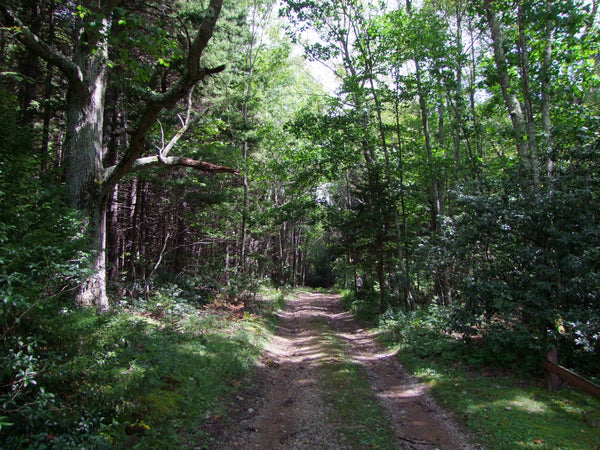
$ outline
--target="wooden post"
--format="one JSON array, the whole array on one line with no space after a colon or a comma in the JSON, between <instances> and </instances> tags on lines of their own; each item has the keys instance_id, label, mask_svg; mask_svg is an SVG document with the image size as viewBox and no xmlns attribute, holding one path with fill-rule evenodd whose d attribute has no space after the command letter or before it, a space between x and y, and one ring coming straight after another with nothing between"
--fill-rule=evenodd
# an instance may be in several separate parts
<instances>
[{"instance_id":1,"label":"wooden post","mask_svg":"<svg viewBox=\"0 0 600 450\"><path fill-rule=\"evenodd\" d=\"M560 379L557 374L547 369L546 368L545 373L546 382L548 390L552 392L557 390L560 385ZM548 352L545 357L547 361L554 364L558 363L557 351L556 347L552 347Z\"/></svg>"},{"instance_id":2,"label":"wooden post","mask_svg":"<svg viewBox=\"0 0 600 450\"><path fill-rule=\"evenodd\" d=\"M593 396L600 399L600 386L586 379L574 372L557 364L557 353L556 348L553 348L547 353L546 358L543 362L544 369L546 370L546 378L548 389L552 391L556 390L559 386L560 382L559 379L561 379L568 384L578 389L580 389Z\"/></svg>"}]
</instances>

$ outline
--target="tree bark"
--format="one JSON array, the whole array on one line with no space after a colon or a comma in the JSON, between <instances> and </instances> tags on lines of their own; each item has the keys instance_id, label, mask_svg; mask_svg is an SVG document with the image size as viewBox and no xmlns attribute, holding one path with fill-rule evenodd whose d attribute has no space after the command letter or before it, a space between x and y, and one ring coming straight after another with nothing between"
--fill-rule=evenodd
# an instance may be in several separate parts
<instances>
[{"instance_id":1,"label":"tree bark","mask_svg":"<svg viewBox=\"0 0 600 450\"><path fill-rule=\"evenodd\" d=\"M177 213L177 223L176 232L175 249L173 265L173 269L174 273L178 274L182 273L185 268L185 252L187 228L184 218L186 212L188 208L186 202L182 201L179 205Z\"/></svg>"},{"instance_id":2,"label":"tree bark","mask_svg":"<svg viewBox=\"0 0 600 450\"><path fill-rule=\"evenodd\" d=\"M68 107L66 117L66 166L65 175L68 198L71 206L85 213L87 217L87 234L90 240L92 273L86 282L82 283L76 297L77 302L84 305L96 305L102 308L108 308L108 299L106 293L106 216L108 195L101 193L98 188L103 180L103 134L105 97L107 82L107 68L105 61L108 55L108 45L105 38L100 38L97 44L90 47L88 40L77 43L74 58L78 65L82 78L77 80L70 80L67 101ZM107 33L109 26L108 19L103 19L101 32Z\"/></svg>"},{"instance_id":3,"label":"tree bark","mask_svg":"<svg viewBox=\"0 0 600 450\"><path fill-rule=\"evenodd\" d=\"M549 14L551 5L548 1L546 5L545 39L543 51L543 56L541 72L541 109L543 137L546 155L547 178L552 180L554 167L553 154L552 122L550 108L551 91L550 84L550 73L552 62L553 43L554 37L553 24L553 20Z\"/></svg>"},{"instance_id":4,"label":"tree bark","mask_svg":"<svg viewBox=\"0 0 600 450\"><path fill-rule=\"evenodd\" d=\"M400 127L399 95L397 95L394 106L395 118L395 127L398 150L398 165L399 199L402 221L402 225L401 230L398 234L398 244L404 247L402 253L404 261L403 265L401 266L404 279L402 283L404 292L403 296L405 305L408 310L414 310L414 299L412 293L412 287L410 258L409 251L407 247L408 234L407 216L404 183L404 164L402 140L402 133ZM399 90L399 84L396 80L396 89Z\"/></svg>"},{"instance_id":5,"label":"tree bark","mask_svg":"<svg viewBox=\"0 0 600 450\"><path fill-rule=\"evenodd\" d=\"M27 78L19 91L20 115L20 121L22 125L29 126L34 122L34 109L31 105L37 96L38 84L36 81L40 74L40 62L38 58L27 53L22 53L19 58L19 71ZM34 32L39 33L41 29L41 14L39 0L25 0L23 6L27 11L30 27Z\"/></svg>"},{"instance_id":6,"label":"tree bark","mask_svg":"<svg viewBox=\"0 0 600 450\"><path fill-rule=\"evenodd\" d=\"M107 279L110 281L115 281L118 275L119 257L118 206L118 202L119 186L117 186L109 198L107 210L107 272ZM106 105L104 122L105 126L103 134L107 137L106 148L106 153L104 157L104 165L109 165L116 164L118 157L118 150L120 142L120 136L113 132L121 126L120 119L116 106L119 95L116 86L108 89L106 97Z\"/></svg>"},{"instance_id":7,"label":"tree bark","mask_svg":"<svg viewBox=\"0 0 600 450\"><path fill-rule=\"evenodd\" d=\"M123 267L128 267L128 275L130 279L135 279L135 271L136 273L135 262L139 238L139 228L138 221L139 211L138 200L139 196L138 191L143 188L143 181L133 178L130 188L128 192L129 198L128 211L129 209L128 226L128 230L125 241L129 243L130 246L127 252L123 252L129 255L123 263Z\"/></svg>"},{"instance_id":8,"label":"tree bark","mask_svg":"<svg viewBox=\"0 0 600 450\"><path fill-rule=\"evenodd\" d=\"M76 300L80 305L89 306L95 305L103 309L108 307L108 300L106 290L106 217L107 203L105 199L104 201L93 204L88 208L89 214L86 233L89 237L91 242L91 252L90 265L89 269L91 273L81 285L77 294Z\"/></svg>"},{"instance_id":9,"label":"tree bark","mask_svg":"<svg viewBox=\"0 0 600 450\"><path fill-rule=\"evenodd\" d=\"M54 66L51 64L46 62L47 65L43 91L43 102L44 108L42 116L42 131L40 147L40 167L42 172L46 172L49 168L49 161L50 123L53 117L53 108L51 108L51 101L53 89L52 84L54 70ZM56 5L52 2L48 13L49 19L49 23L47 23L47 31L48 39L53 40L55 33L55 26L54 13Z\"/></svg>"},{"instance_id":10,"label":"tree bark","mask_svg":"<svg viewBox=\"0 0 600 450\"><path fill-rule=\"evenodd\" d=\"M439 231L439 217L442 212L441 200L435 168L435 164L433 156L433 150L431 142L431 135L429 125L429 115L427 106L427 102L422 85L421 78L421 70L419 61L415 60L417 88L419 99L420 112L423 132L425 143L426 154L431 178L430 186L431 218L431 228L436 235Z\"/></svg>"},{"instance_id":11,"label":"tree bark","mask_svg":"<svg viewBox=\"0 0 600 450\"><path fill-rule=\"evenodd\" d=\"M132 207L133 211L131 225L131 234L130 239L131 245L129 267L129 275L131 280L137 281L139 277L142 281L145 281L145 268L143 260L144 248L144 231L145 225L144 221L145 209L145 205L147 197L147 191L148 187L146 182L142 181L135 182L135 188L132 192Z\"/></svg>"},{"instance_id":12,"label":"tree bark","mask_svg":"<svg viewBox=\"0 0 600 450\"><path fill-rule=\"evenodd\" d=\"M454 104L455 114L453 132L454 156L455 167L454 170L454 177L456 181L462 171L461 154L461 144L463 125L463 111L464 107L463 98L463 89L462 84L463 66L462 62L463 52L462 33L463 35L462 24L462 13L460 5L457 2L456 9L456 49L458 57L456 71L456 91L454 96L455 100Z\"/></svg>"},{"instance_id":13,"label":"tree bark","mask_svg":"<svg viewBox=\"0 0 600 450\"><path fill-rule=\"evenodd\" d=\"M521 162L527 162L528 160L526 137L527 133L524 116L521 104L514 92L512 88L508 71L506 57L503 46L504 36L491 0L484 0L483 3L490 28L495 61L502 93L505 104L508 110L514 131L517 150Z\"/></svg>"},{"instance_id":14,"label":"tree bark","mask_svg":"<svg viewBox=\"0 0 600 450\"><path fill-rule=\"evenodd\" d=\"M119 258L120 238L118 230L118 186L114 191L109 203L107 210L107 271L108 269L107 279L111 281L117 281L119 270Z\"/></svg>"},{"instance_id":15,"label":"tree bark","mask_svg":"<svg viewBox=\"0 0 600 450\"><path fill-rule=\"evenodd\" d=\"M525 26L521 4L518 5L518 21L521 70L521 76L524 100L529 164L531 169L534 187L537 189L540 185L540 171L534 118L533 113L533 108L531 91L530 86L530 63L529 52L525 36Z\"/></svg>"}]
</instances>

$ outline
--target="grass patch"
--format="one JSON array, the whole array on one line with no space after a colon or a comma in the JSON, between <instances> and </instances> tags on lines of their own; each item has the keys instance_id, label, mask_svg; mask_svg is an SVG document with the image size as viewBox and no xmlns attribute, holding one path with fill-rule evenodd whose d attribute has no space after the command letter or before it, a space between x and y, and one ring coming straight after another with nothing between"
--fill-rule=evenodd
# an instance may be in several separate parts
<instances>
[{"instance_id":1,"label":"grass patch","mask_svg":"<svg viewBox=\"0 0 600 450\"><path fill-rule=\"evenodd\" d=\"M600 401L567 387L552 393L547 391L540 376L530 373L519 372L513 365L506 369L486 364L493 355L482 356L476 344L468 344L445 334L435 326L435 320L428 322L414 316L398 326L391 326L390 321L382 321L382 328L388 345L400 346L399 357L405 367L423 382L427 383L437 401L451 412L486 449L546 448L551 449L600 449Z\"/></svg>"},{"instance_id":2,"label":"grass patch","mask_svg":"<svg viewBox=\"0 0 600 450\"><path fill-rule=\"evenodd\" d=\"M289 292L284 292L280 290L267 289L263 288L257 304L260 310L260 314L267 322L271 330L277 325L278 321L277 313L285 307L286 299L293 295Z\"/></svg>"},{"instance_id":3,"label":"grass patch","mask_svg":"<svg viewBox=\"0 0 600 450\"><path fill-rule=\"evenodd\" d=\"M332 413L331 421L347 443L352 443L353 448L366 448L393 449L397 448L394 435L389 422L370 388L367 375L361 366L348 360L343 344L337 336L324 331L328 353L335 356L334 360L323 363L323 380L325 396L325 402L331 406Z\"/></svg>"},{"instance_id":4,"label":"grass patch","mask_svg":"<svg viewBox=\"0 0 600 450\"><path fill-rule=\"evenodd\" d=\"M2 448L139 448L203 448L209 438L206 424L221 419L226 413L230 397L244 384L244 378L253 368L262 350L262 344L268 333L268 319L283 301L283 297L275 293L252 303L248 309L239 310L226 305L215 307L192 306L181 299L161 299L160 306L152 302L131 302L125 307L110 313L98 314L88 309L63 309L40 319L39 327L45 330L44 359L48 362L37 378L37 383L54 396L46 414L31 421L19 414L13 414L12 425L2 428L0 443Z\"/></svg>"},{"instance_id":5,"label":"grass patch","mask_svg":"<svg viewBox=\"0 0 600 450\"><path fill-rule=\"evenodd\" d=\"M458 419L467 426L480 442L490 449L529 448L600 449L600 402L570 389L563 389L558 392L550 393L536 380L524 381L513 375L494 375L472 370L468 371L437 367L430 362L421 364L416 371L417 376L431 384L433 395L446 407L453 411Z\"/></svg>"}]
</instances>

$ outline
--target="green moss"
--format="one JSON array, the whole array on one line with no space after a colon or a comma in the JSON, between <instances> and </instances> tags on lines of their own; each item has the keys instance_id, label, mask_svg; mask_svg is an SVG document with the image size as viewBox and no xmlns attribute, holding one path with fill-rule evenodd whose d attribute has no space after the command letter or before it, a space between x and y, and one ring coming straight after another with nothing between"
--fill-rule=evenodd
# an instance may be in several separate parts
<instances>
[{"instance_id":1,"label":"green moss","mask_svg":"<svg viewBox=\"0 0 600 450\"><path fill-rule=\"evenodd\" d=\"M163 417L161 416L169 417L181 410L182 396L181 392L176 392L161 390L148 393L144 398L143 402L148 409L152 411L152 415L158 417Z\"/></svg>"}]
</instances>

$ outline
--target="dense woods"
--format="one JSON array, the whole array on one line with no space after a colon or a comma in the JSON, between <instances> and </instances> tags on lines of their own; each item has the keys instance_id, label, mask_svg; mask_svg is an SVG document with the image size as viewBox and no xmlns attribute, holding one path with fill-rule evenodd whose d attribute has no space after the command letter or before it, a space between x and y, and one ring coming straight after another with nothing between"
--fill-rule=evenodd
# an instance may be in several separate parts
<instances>
[{"instance_id":1,"label":"dense woods","mask_svg":"<svg viewBox=\"0 0 600 450\"><path fill-rule=\"evenodd\" d=\"M217 298L233 302L249 298L261 284L351 289L355 292L350 306L359 317L391 319L414 309L427 309L444 321L444 329L465 339L483 338L505 366L524 361L533 372L547 348L556 345L562 363L596 378L600 369L600 56L597 2L513 0L394 2L351 0L300 1L160 0L4 0L0 2L0 301L2 342L0 357L0 438L21 432L17 424L26 414L40 423L47 419L34 413L54 401L43 380L56 356L48 325L75 304L107 315L137 301L175 295L201 306ZM329 73L325 87L315 79L316 70Z\"/></svg>"}]
</instances>

